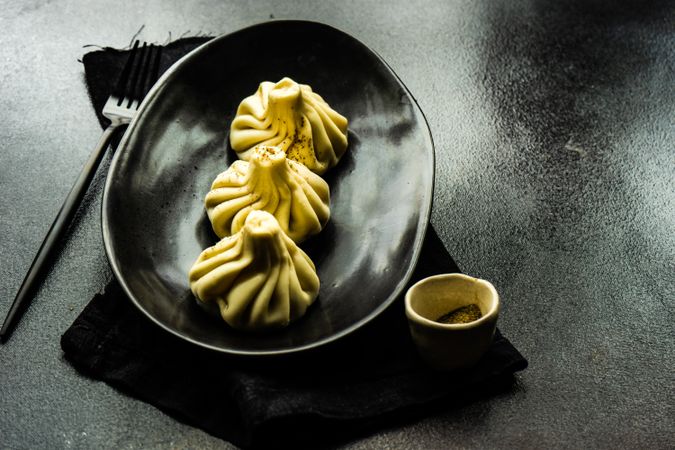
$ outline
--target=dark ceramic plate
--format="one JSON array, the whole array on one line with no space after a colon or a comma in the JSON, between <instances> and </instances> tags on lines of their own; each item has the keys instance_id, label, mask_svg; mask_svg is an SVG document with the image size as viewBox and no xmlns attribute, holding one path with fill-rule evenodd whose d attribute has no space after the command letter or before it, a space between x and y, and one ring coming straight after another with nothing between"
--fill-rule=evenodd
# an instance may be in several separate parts
<instances>
[{"instance_id":1,"label":"dark ceramic plate","mask_svg":"<svg viewBox=\"0 0 675 450\"><path fill-rule=\"evenodd\" d=\"M337 29L318 23L295 21L277 21L254 26L214 39L184 57L165 74L149 94L122 141L112 163L104 192L102 222L106 251L116 277L137 307L161 327L195 344L227 353L250 355L282 354L313 348L345 336L375 318L401 293L417 261L430 215L434 172L434 152L431 134L422 113L409 91L381 58L362 43ZM240 101L255 91L262 80L276 81L286 76L307 84L350 120L349 150L337 166L325 176L331 188L331 220L322 233L302 245L316 265L321 282L320 295L305 316L281 332L252 334L234 331L199 308L189 288L187 272L201 251L217 241L203 209L203 199L215 177L237 158L227 146L229 125Z\"/></svg>"}]
</instances>

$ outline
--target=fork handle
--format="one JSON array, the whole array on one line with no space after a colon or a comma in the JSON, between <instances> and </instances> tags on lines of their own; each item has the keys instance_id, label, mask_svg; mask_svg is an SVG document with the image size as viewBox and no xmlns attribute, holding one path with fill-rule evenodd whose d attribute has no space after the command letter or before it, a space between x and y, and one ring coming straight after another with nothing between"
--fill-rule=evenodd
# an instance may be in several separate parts
<instances>
[{"instance_id":1,"label":"fork handle","mask_svg":"<svg viewBox=\"0 0 675 450\"><path fill-rule=\"evenodd\" d=\"M104 155L111 137L119 124L112 124L105 129L99 141L75 182L44 239L28 271L6 317L0 332L0 342L3 343L7 341L14 327L32 299L30 295L34 287L38 284L50 258L60 239L66 230L91 182Z\"/></svg>"}]
</instances>

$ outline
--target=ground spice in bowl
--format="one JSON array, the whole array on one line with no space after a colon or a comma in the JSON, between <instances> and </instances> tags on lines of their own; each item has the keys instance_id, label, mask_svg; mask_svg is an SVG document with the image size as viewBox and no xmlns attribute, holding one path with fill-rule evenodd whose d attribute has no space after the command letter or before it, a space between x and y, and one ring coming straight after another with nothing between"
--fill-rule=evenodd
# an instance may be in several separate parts
<instances>
[{"instance_id":1,"label":"ground spice in bowl","mask_svg":"<svg viewBox=\"0 0 675 450\"><path fill-rule=\"evenodd\" d=\"M436 320L437 322L445 324L462 324L471 322L480 319L482 315L481 311L477 304L473 303L468 305L463 306L443 315Z\"/></svg>"}]
</instances>

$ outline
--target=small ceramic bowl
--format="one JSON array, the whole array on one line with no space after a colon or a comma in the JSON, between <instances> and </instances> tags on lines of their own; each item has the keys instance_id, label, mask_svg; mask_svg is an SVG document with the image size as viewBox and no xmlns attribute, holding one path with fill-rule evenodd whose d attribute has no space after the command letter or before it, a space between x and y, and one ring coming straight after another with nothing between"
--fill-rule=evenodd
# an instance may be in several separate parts
<instances>
[{"instance_id":1,"label":"small ceramic bowl","mask_svg":"<svg viewBox=\"0 0 675 450\"><path fill-rule=\"evenodd\" d=\"M420 355L430 366L440 370L451 370L470 367L482 357L492 342L500 307L499 296L493 285L487 281L460 274L443 274L426 278L411 286L405 295L405 307L412 337ZM483 316L472 322L460 324L444 324L436 320L453 310L473 303L477 304Z\"/></svg>"}]
</instances>

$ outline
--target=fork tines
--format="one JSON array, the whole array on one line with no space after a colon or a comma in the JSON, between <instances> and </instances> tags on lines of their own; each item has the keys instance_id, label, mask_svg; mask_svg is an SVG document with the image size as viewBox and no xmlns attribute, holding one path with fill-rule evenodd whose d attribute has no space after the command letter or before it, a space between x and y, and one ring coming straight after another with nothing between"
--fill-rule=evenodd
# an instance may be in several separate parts
<instances>
[{"instance_id":1,"label":"fork tines","mask_svg":"<svg viewBox=\"0 0 675 450\"><path fill-rule=\"evenodd\" d=\"M157 78L159 69L161 53L162 48L153 44L148 45L145 41L140 47L140 42L136 40L115 88L112 93L118 99L117 105L122 107L123 101L127 102L126 107L130 108L135 100L138 104L143 99Z\"/></svg>"}]
</instances>

